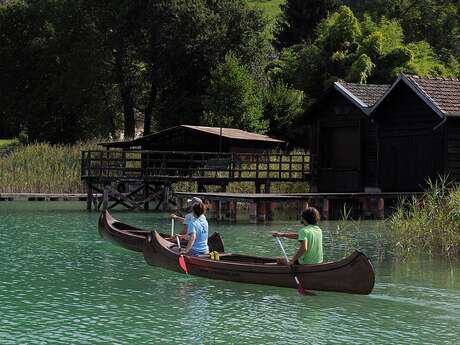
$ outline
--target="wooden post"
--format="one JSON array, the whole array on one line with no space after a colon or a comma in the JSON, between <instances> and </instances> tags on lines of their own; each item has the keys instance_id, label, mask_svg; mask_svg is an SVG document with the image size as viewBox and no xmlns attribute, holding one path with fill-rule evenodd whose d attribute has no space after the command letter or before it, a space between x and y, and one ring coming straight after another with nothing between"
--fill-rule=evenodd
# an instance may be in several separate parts
<instances>
[{"instance_id":1,"label":"wooden post","mask_svg":"<svg viewBox=\"0 0 460 345\"><path fill-rule=\"evenodd\" d=\"M325 198L323 199L322 210L322 218L326 220L330 219L329 218L329 199Z\"/></svg>"},{"instance_id":2,"label":"wooden post","mask_svg":"<svg viewBox=\"0 0 460 345\"><path fill-rule=\"evenodd\" d=\"M165 211L169 211L169 205L170 189L170 185L164 185L163 190L163 197L162 210Z\"/></svg>"},{"instance_id":3,"label":"wooden post","mask_svg":"<svg viewBox=\"0 0 460 345\"><path fill-rule=\"evenodd\" d=\"M378 200L377 213L377 218L380 219L384 219L385 213L384 204L384 200L383 198L379 198Z\"/></svg>"},{"instance_id":4,"label":"wooden post","mask_svg":"<svg viewBox=\"0 0 460 345\"><path fill-rule=\"evenodd\" d=\"M257 205L256 211L257 209L257 213L256 217L258 222L263 222L267 220L267 216L266 209L267 202L263 201L257 201L256 205Z\"/></svg>"},{"instance_id":5,"label":"wooden post","mask_svg":"<svg viewBox=\"0 0 460 345\"><path fill-rule=\"evenodd\" d=\"M249 203L249 218L250 222L255 223L257 222L257 204L256 202L253 202Z\"/></svg>"},{"instance_id":6,"label":"wooden post","mask_svg":"<svg viewBox=\"0 0 460 345\"><path fill-rule=\"evenodd\" d=\"M109 191L107 185L104 185L103 193L102 208L103 212L104 211L108 209L108 207Z\"/></svg>"},{"instance_id":7,"label":"wooden post","mask_svg":"<svg viewBox=\"0 0 460 345\"><path fill-rule=\"evenodd\" d=\"M149 196L149 184L146 182L144 182L144 200L147 200ZM149 201L145 201L147 202L144 202L144 210L149 210Z\"/></svg>"},{"instance_id":8,"label":"wooden post","mask_svg":"<svg viewBox=\"0 0 460 345\"><path fill-rule=\"evenodd\" d=\"M276 202L268 201L265 206L266 210L266 220L268 221L272 221L274 218L274 211L276 206Z\"/></svg>"},{"instance_id":9,"label":"wooden post","mask_svg":"<svg viewBox=\"0 0 460 345\"><path fill-rule=\"evenodd\" d=\"M87 181L86 183L87 199L87 210L89 210L89 212L92 208L92 200L93 196L92 187L91 183Z\"/></svg>"},{"instance_id":10,"label":"wooden post","mask_svg":"<svg viewBox=\"0 0 460 345\"><path fill-rule=\"evenodd\" d=\"M228 204L228 219L233 222L236 222L237 212L237 202L235 201L229 201Z\"/></svg>"}]
</instances>

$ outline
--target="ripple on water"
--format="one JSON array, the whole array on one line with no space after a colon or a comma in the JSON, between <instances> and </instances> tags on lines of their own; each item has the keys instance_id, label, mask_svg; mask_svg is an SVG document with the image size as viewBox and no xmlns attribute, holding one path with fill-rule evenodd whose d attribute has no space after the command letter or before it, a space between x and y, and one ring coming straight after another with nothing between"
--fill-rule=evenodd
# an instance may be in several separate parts
<instances>
[{"instance_id":1,"label":"ripple on water","mask_svg":"<svg viewBox=\"0 0 460 345\"><path fill-rule=\"evenodd\" d=\"M97 214L80 212L81 205L66 204L63 210L46 210L53 205L22 208L24 204L11 203L0 209L0 257L2 264L0 268L0 344L197 344L396 344L454 344L459 337L460 302L457 269L449 270L442 265L430 270L433 274L419 273L414 265L375 263L377 285L370 297L320 292L318 297L301 297L295 290L211 280L187 276L147 266L139 253L131 253L99 239L96 228ZM211 224L212 229L220 232L229 251L249 252L259 255L280 255L279 249L269 235L270 231L285 228L295 229L298 224L278 222L270 226ZM168 231L170 222L160 214L125 213L116 216L134 224L153 226ZM371 236L366 236L363 247L372 255L375 251ZM341 257L341 247L327 247L329 258ZM327 243L329 229L336 226L332 223L323 223ZM296 243L286 243L287 248L292 252ZM371 228L373 223L363 223Z\"/></svg>"}]
</instances>

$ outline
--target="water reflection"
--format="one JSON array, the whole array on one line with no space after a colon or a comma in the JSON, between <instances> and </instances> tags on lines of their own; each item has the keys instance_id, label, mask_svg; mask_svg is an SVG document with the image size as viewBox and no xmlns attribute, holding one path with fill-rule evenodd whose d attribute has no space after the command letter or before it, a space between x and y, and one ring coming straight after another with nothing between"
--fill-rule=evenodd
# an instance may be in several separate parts
<instances>
[{"instance_id":1,"label":"water reflection","mask_svg":"<svg viewBox=\"0 0 460 345\"><path fill-rule=\"evenodd\" d=\"M81 212L82 204L62 203L55 206L51 203L0 203L0 344L70 343L75 344L107 343L114 344L175 344L179 343L200 344L396 344L455 344L460 337L460 274L458 266L438 259L417 258L403 262L379 254L385 246L384 235L377 222L361 222L358 229L351 226L341 231L371 256L376 272L376 286L370 297L321 292L315 297L302 297L295 290L212 280L180 274L145 265L141 254L124 250L100 239L96 229L97 213ZM221 232L228 251L264 255L280 256L279 247L270 235L271 230L297 230L298 221L288 222L278 221L268 225L211 223L211 229ZM170 224L165 215L148 213L120 212L117 217L127 222L168 231ZM349 253L345 241L338 241L332 232L337 230L338 222L323 222L327 260L335 260ZM288 250L295 251L297 243L285 241Z\"/></svg>"}]
</instances>

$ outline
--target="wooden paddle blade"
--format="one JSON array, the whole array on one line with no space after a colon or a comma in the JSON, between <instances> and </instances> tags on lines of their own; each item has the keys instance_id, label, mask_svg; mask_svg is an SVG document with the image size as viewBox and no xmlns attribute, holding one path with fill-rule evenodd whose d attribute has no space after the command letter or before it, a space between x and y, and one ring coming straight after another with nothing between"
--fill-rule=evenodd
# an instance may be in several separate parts
<instances>
[{"instance_id":1,"label":"wooden paddle blade","mask_svg":"<svg viewBox=\"0 0 460 345\"><path fill-rule=\"evenodd\" d=\"M179 264L183 271L187 274L188 274L188 269L186 264L185 259L183 255L180 255L179 258Z\"/></svg>"},{"instance_id":2,"label":"wooden paddle blade","mask_svg":"<svg viewBox=\"0 0 460 345\"><path fill-rule=\"evenodd\" d=\"M297 289L300 294L305 295L315 296L317 295L313 292L309 290L304 289L301 282L300 281L297 276L294 276L294 278L297 284L298 288L299 289Z\"/></svg>"}]
</instances>

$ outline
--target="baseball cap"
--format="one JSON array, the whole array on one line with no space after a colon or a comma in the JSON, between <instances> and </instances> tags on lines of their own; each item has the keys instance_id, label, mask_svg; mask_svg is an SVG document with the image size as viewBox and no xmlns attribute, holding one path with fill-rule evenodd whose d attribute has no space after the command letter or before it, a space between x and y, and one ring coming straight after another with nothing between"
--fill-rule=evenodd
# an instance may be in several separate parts
<instances>
[{"instance_id":1,"label":"baseball cap","mask_svg":"<svg viewBox=\"0 0 460 345\"><path fill-rule=\"evenodd\" d=\"M197 197L194 197L190 199L187 199L187 202L189 206L192 206L196 204L203 203L201 199Z\"/></svg>"}]
</instances>

